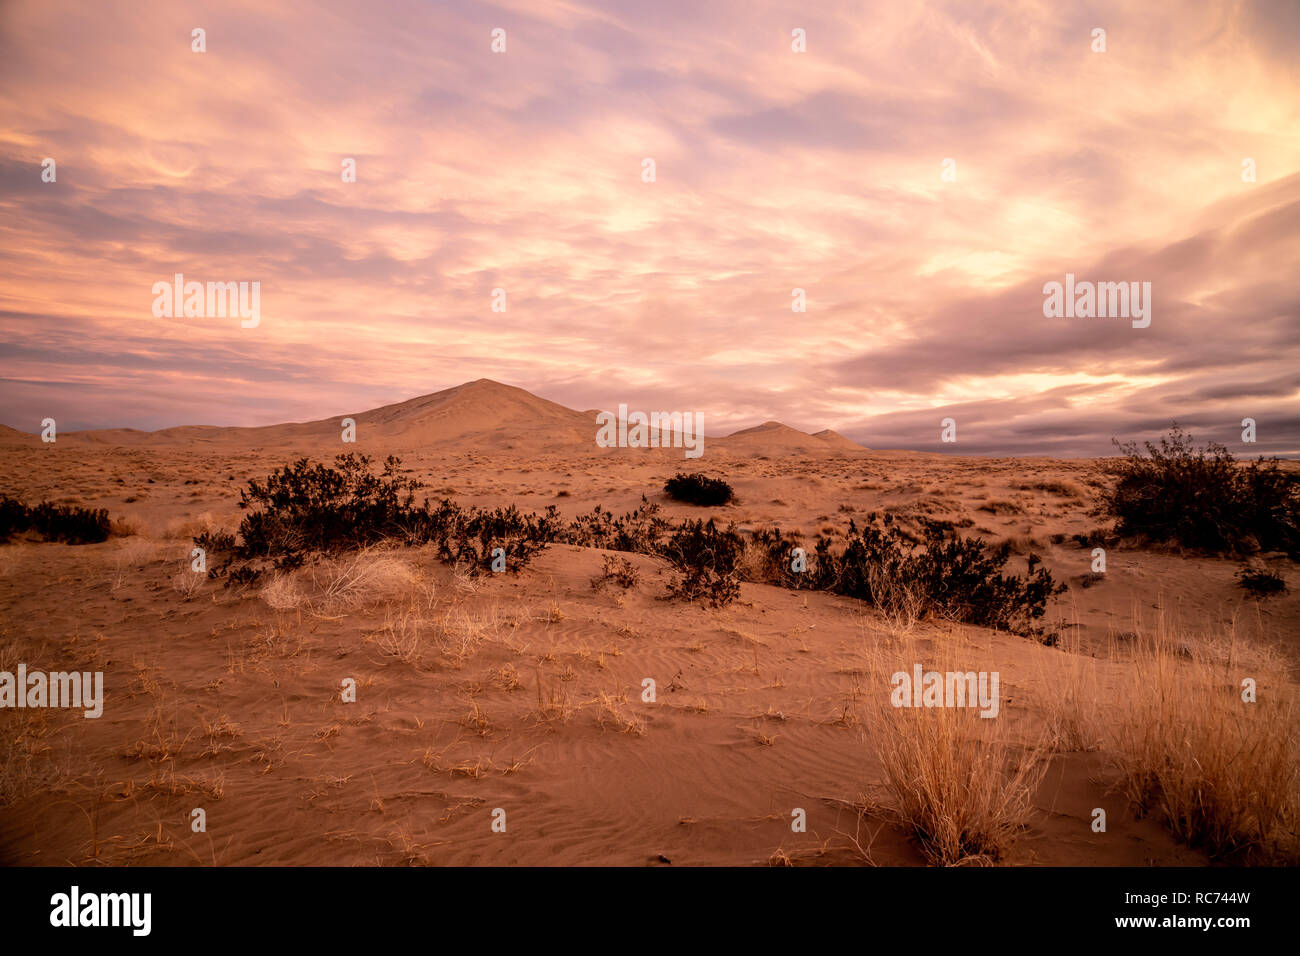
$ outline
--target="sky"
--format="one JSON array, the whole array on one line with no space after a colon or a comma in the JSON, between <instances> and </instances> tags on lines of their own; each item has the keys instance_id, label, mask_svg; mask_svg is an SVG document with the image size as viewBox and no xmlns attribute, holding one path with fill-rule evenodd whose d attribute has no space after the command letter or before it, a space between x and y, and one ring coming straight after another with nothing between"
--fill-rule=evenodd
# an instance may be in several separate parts
<instances>
[{"instance_id":1,"label":"sky","mask_svg":"<svg viewBox=\"0 0 1300 956\"><path fill-rule=\"evenodd\" d=\"M273 424L355 412L488 377L572 407L699 411L711 436L775 419L809 432L829 427L870 446L987 455L1104 456L1119 441L1152 439L1174 420L1244 457L1300 454L1300 4L1290 0L1071 4L1036 0L881 3L645 0L470 3L417 0L244 2L0 0L0 422L33 433L51 416L61 429ZM1045 316L1044 286L1079 281L1151 283L1150 326L1120 318ZM257 326L226 316L156 315L154 284L186 281L259 283ZM955 421L955 443L940 442L944 418ZM1255 420L1256 443L1242 442L1244 418ZM803 289L807 311L792 311L793 289Z\"/></svg>"}]
</instances>

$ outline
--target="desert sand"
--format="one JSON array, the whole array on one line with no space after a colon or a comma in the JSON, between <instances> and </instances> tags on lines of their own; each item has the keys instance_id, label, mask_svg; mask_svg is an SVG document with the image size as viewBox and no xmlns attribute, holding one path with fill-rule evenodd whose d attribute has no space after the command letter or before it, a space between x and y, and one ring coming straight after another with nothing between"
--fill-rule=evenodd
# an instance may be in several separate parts
<instances>
[{"instance_id":1,"label":"desert sand","mask_svg":"<svg viewBox=\"0 0 1300 956\"><path fill-rule=\"evenodd\" d=\"M1100 524L1090 510L1104 478L1101 461L969 458L864 448L832 432L807 434L774 422L708 441L703 459L685 462L680 450L597 449L593 416L487 380L357 414L357 443L340 443L340 414L317 422L258 428L183 427L150 434L125 430L60 434L54 444L9 428L0 433L0 493L106 510L131 534L84 546L19 540L0 547L0 671L24 660L30 669L104 671L107 697L99 720L60 710L0 710L0 860L7 864L312 865L491 864L743 865L776 863L924 865L916 840L892 817L877 745L888 671L909 668L919 653L1001 673L1002 728L1027 746L1045 738L1071 675L1089 671L1089 697L1104 719L1109 686L1125 678L1111 651L1158 620L1186 641L1234 633L1242 646L1284 666L1300 663L1300 595L1257 600L1235 585L1240 562L1150 549L1112 549L1104 577L1090 575L1091 554L1069 538ZM576 516L598 505L621 514L648 497L672 520L711 515L742 530L774 525L815 537L874 510L966 522L964 533L1011 542L1018 574L1032 551L1070 591L1053 600L1043 624L1055 643L936 620L897 622L851 599L745 582L738 601L719 610L665 599L670 568L658 557L627 555L640 573L635 586L592 588L607 551L554 544L521 573L471 577L440 564L426 549L378 548L239 589L190 573L191 536L204 529L239 526L238 489L301 455L326 462L344 451L397 457L430 497ZM1210 863L1120 794L1106 744L1054 748L1026 824L999 863L1093 865ZM667 501L661 487L675 472L700 470L731 482L738 501L708 510ZM343 679L356 680L356 703L339 699ZM1107 832L1090 828L1094 808L1107 809ZM794 810L806 811L806 833L791 830ZM1286 576L1294 567L1283 558L1262 556ZM658 688L654 703L641 699L646 677ZM205 811L206 831L193 831L193 810ZM505 810L505 833L492 829L495 809Z\"/></svg>"}]
</instances>

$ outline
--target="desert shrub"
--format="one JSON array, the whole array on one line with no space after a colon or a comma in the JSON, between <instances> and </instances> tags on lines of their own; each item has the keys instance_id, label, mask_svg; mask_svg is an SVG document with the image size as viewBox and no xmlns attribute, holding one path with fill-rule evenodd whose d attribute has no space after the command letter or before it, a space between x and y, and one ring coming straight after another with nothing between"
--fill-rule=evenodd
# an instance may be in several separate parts
<instances>
[{"instance_id":1,"label":"desert shrub","mask_svg":"<svg viewBox=\"0 0 1300 956\"><path fill-rule=\"evenodd\" d=\"M598 504L590 513L579 516L572 521L563 537L568 543L580 546L636 553L653 554L658 553L661 542L669 527L669 522L660 516L660 506L642 497L642 502L634 510L616 518L612 512L604 510Z\"/></svg>"},{"instance_id":2,"label":"desert shrub","mask_svg":"<svg viewBox=\"0 0 1300 956\"><path fill-rule=\"evenodd\" d=\"M238 556L240 551L234 535L223 529L205 530L192 538L194 545L204 550L207 567L207 577L215 579L224 575Z\"/></svg>"},{"instance_id":3,"label":"desert shrub","mask_svg":"<svg viewBox=\"0 0 1300 956\"><path fill-rule=\"evenodd\" d=\"M1102 528L1097 528L1084 533L1075 533L1071 539L1083 549L1092 549L1098 547L1108 547L1111 540L1111 534ZM1061 543L1056 538L1054 534L1053 543Z\"/></svg>"},{"instance_id":4,"label":"desert shrub","mask_svg":"<svg viewBox=\"0 0 1300 956\"><path fill-rule=\"evenodd\" d=\"M1239 586L1253 594L1260 597L1285 593L1287 589L1284 579L1277 574L1266 570L1252 569L1243 569L1237 573Z\"/></svg>"},{"instance_id":5,"label":"desert shrub","mask_svg":"<svg viewBox=\"0 0 1300 956\"><path fill-rule=\"evenodd\" d=\"M747 543L744 567L744 579L752 582L771 584L792 589L815 587L816 573L808 574L808 564L816 562L816 555L807 553L806 549L802 549L800 537L793 533L783 533L779 527L755 529ZM803 550L802 561L803 571L796 570L798 556L796 549Z\"/></svg>"},{"instance_id":6,"label":"desert shrub","mask_svg":"<svg viewBox=\"0 0 1300 956\"><path fill-rule=\"evenodd\" d=\"M907 610L906 604L920 599L923 611L927 608L968 624L1025 632L1031 630L1031 622L1044 615L1047 601L1065 587L1054 582L1047 570L1031 563L1028 577L1002 574L1010 555L1006 544L990 549L981 538L964 538L931 522L923 521L920 548L913 548L887 518L880 524L868 524L860 529L851 521L843 552L832 556L824 538L818 542L817 573L821 587L869 602L894 615Z\"/></svg>"},{"instance_id":7,"label":"desert shrub","mask_svg":"<svg viewBox=\"0 0 1300 956\"><path fill-rule=\"evenodd\" d=\"M237 549L235 536L222 528L213 530L206 530L193 537L194 544L203 549L208 556L234 554Z\"/></svg>"},{"instance_id":8,"label":"desert shrub","mask_svg":"<svg viewBox=\"0 0 1300 956\"><path fill-rule=\"evenodd\" d=\"M861 527L852 518L839 548L829 536L819 536L815 548L806 554L806 570L801 573L792 569L790 550L800 542L796 536L782 535L778 529L755 531L749 546L760 551L761 559L746 566L764 583L829 591L866 601L902 623L935 612L966 623L1023 633L1038 633L1032 623L1044 615L1048 600L1066 588L1054 581L1037 556L1030 554L1027 577L1003 574L1011 553L1008 543L991 549L982 538L961 538L950 523L920 517L919 535L896 525L892 515L871 513Z\"/></svg>"},{"instance_id":9,"label":"desert shrub","mask_svg":"<svg viewBox=\"0 0 1300 956\"><path fill-rule=\"evenodd\" d=\"M664 490L670 498L699 506L719 506L727 503L734 498L734 491L727 482L721 479L710 478L700 473L683 474L679 473L665 483Z\"/></svg>"},{"instance_id":10,"label":"desert shrub","mask_svg":"<svg viewBox=\"0 0 1300 956\"><path fill-rule=\"evenodd\" d=\"M739 595L739 565L744 549L743 539L731 529L719 530L711 520L688 520L672 534L660 552L680 574L669 583L669 594L684 600L705 602L714 607L725 606Z\"/></svg>"},{"instance_id":11,"label":"desert shrub","mask_svg":"<svg viewBox=\"0 0 1300 956\"><path fill-rule=\"evenodd\" d=\"M8 542L15 534L28 530L30 523L28 508L21 502L6 495L0 497L0 542Z\"/></svg>"},{"instance_id":12,"label":"desert shrub","mask_svg":"<svg viewBox=\"0 0 1300 956\"><path fill-rule=\"evenodd\" d=\"M1159 443L1145 442L1146 455L1142 454L1135 443L1117 444L1124 456L1110 468L1117 480L1102 496L1102 508L1116 519L1116 533L1142 536L1152 541L1175 542L1185 547L1217 553L1262 550L1284 550L1294 555L1300 550L1300 484L1296 476L1279 470L1277 459L1260 459L1242 468L1225 446L1212 442L1200 449L1175 422L1168 436L1161 436Z\"/></svg>"},{"instance_id":13,"label":"desert shrub","mask_svg":"<svg viewBox=\"0 0 1300 956\"><path fill-rule=\"evenodd\" d=\"M33 533L48 541L60 541L75 545L104 542L113 532L113 527L106 510L55 505L47 501L30 507L8 496L0 496L0 542L9 541L15 534Z\"/></svg>"},{"instance_id":14,"label":"desert shrub","mask_svg":"<svg viewBox=\"0 0 1300 956\"><path fill-rule=\"evenodd\" d=\"M231 570L227 579L227 586L242 587L250 586L258 581L262 571L250 565L242 565Z\"/></svg>"},{"instance_id":15,"label":"desert shrub","mask_svg":"<svg viewBox=\"0 0 1300 956\"><path fill-rule=\"evenodd\" d=\"M612 555L607 555L603 558L601 574L592 579L591 584L593 590L599 590L612 581L625 591L635 586L639 579L639 573L636 567L625 557L616 557Z\"/></svg>"},{"instance_id":16,"label":"desert shrub","mask_svg":"<svg viewBox=\"0 0 1300 956\"><path fill-rule=\"evenodd\" d=\"M923 550L909 558L911 574L904 575L920 583L923 591L935 606L963 622L999 629L1028 631L1031 622L1044 615L1048 599L1065 590L1065 586L1055 583L1047 569L1038 566L1034 555L1029 556L1027 577L1001 574L1010 556L1007 543L989 550L980 538L964 538L930 528Z\"/></svg>"},{"instance_id":17,"label":"desert shrub","mask_svg":"<svg viewBox=\"0 0 1300 956\"><path fill-rule=\"evenodd\" d=\"M517 573L538 553L561 536L563 530L553 505L542 515L522 513L514 506L489 510L462 507L447 499L432 507L427 500L416 506L415 493L421 486L418 481L400 477L401 460L389 455L379 475L371 471L371 459L363 455L338 455L332 467L302 459L273 472L265 481L252 480L241 493L240 508L251 509L240 523L238 540L226 531L205 531L193 540L212 555L228 558L208 572L215 577L229 571L234 561L241 561L240 578L229 583L252 583L247 574L262 570L249 562L269 564L279 571L296 568L312 557L360 550L385 540L411 545L433 544L441 561L468 566L472 574L489 569L494 548L502 548L507 569Z\"/></svg>"},{"instance_id":18,"label":"desert shrub","mask_svg":"<svg viewBox=\"0 0 1300 956\"><path fill-rule=\"evenodd\" d=\"M369 457L350 453L335 457L335 467L310 465L306 457L272 473L263 483L255 479L241 493L240 508L253 508L240 524L240 558L270 558L278 568L297 567L308 554L354 550L402 533L413 519L416 481L399 477L400 460L390 455L380 476L371 473Z\"/></svg>"},{"instance_id":19,"label":"desert shrub","mask_svg":"<svg viewBox=\"0 0 1300 956\"><path fill-rule=\"evenodd\" d=\"M433 514L437 516L428 530L430 537L425 538L437 544L439 559L449 564L466 566L475 574L490 569L494 550L500 548L504 555L506 569L516 574L561 533L561 526L553 505L542 515L521 513L514 505L489 511L475 508L463 509L445 499Z\"/></svg>"},{"instance_id":20,"label":"desert shrub","mask_svg":"<svg viewBox=\"0 0 1300 956\"><path fill-rule=\"evenodd\" d=\"M1083 497L1086 491L1073 481L1040 479L1032 482L1015 482L1011 486L1018 490L1038 490L1050 492L1065 497Z\"/></svg>"}]
</instances>

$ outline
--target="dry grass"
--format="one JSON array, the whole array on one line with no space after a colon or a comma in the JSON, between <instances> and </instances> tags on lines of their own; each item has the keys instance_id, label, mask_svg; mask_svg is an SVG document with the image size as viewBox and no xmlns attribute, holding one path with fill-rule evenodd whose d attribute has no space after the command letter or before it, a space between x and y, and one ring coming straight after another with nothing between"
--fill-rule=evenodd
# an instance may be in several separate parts
<instances>
[{"instance_id":1,"label":"dry grass","mask_svg":"<svg viewBox=\"0 0 1300 956\"><path fill-rule=\"evenodd\" d=\"M1212 857L1241 852L1248 861L1276 863L1300 863L1300 747L1295 734L1300 696L1279 658L1237 642L1233 631L1218 643L1177 641L1162 622L1140 634L1121 654L1125 666L1113 699L1102 702L1109 716L1107 746L1121 774L1123 791L1141 812L1154 815L1183 843L1205 849ZM1249 677L1257 683L1257 701L1244 702L1242 682Z\"/></svg>"},{"instance_id":2,"label":"dry grass","mask_svg":"<svg viewBox=\"0 0 1300 956\"><path fill-rule=\"evenodd\" d=\"M924 615L928 601L923 589L914 581L891 577L875 566L870 566L867 571L876 612L884 618L891 631L905 633L910 632L920 618Z\"/></svg>"},{"instance_id":3,"label":"dry grass","mask_svg":"<svg viewBox=\"0 0 1300 956\"><path fill-rule=\"evenodd\" d=\"M372 606L418 594L430 607L434 599L434 587L423 583L413 567L406 561L381 548L371 547L344 557L320 562L306 570L318 596L314 602L326 611Z\"/></svg>"},{"instance_id":4,"label":"dry grass","mask_svg":"<svg viewBox=\"0 0 1300 956\"><path fill-rule=\"evenodd\" d=\"M131 537L122 541L111 553L111 568L109 579L111 590L118 591L125 583L130 572L141 570L156 558L158 547L157 543L141 537Z\"/></svg>"},{"instance_id":5,"label":"dry grass","mask_svg":"<svg viewBox=\"0 0 1300 956\"><path fill-rule=\"evenodd\" d=\"M495 681L505 690L515 690L522 688L522 681L515 667L512 663L507 663L498 669L494 677Z\"/></svg>"},{"instance_id":6,"label":"dry grass","mask_svg":"<svg viewBox=\"0 0 1300 956\"><path fill-rule=\"evenodd\" d=\"M966 708L893 709L882 714L875 736L895 814L916 839L928 860L939 866L999 860L1033 814L1032 796L1048 765L1037 750L1020 746L1006 737L1004 721L982 719Z\"/></svg>"},{"instance_id":7,"label":"dry grass","mask_svg":"<svg viewBox=\"0 0 1300 956\"><path fill-rule=\"evenodd\" d=\"M594 702L598 706L597 723L601 729L611 728L619 732L639 736L645 735L645 724L640 718L627 715L626 710L627 699L625 694L612 694L602 691Z\"/></svg>"},{"instance_id":8,"label":"dry grass","mask_svg":"<svg viewBox=\"0 0 1300 956\"><path fill-rule=\"evenodd\" d=\"M1021 556L1041 551L1047 547L1047 542L1042 538L1029 533L1013 534L992 542L992 547L996 548L1006 545L1011 552Z\"/></svg>"},{"instance_id":9,"label":"dry grass","mask_svg":"<svg viewBox=\"0 0 1300 956\"><path fill-rule=\"evenodd\" d=\"M968 707L894 708L889 701L889 676L896 671L910 672L914 663L921 662L927 671L981 670L958 664L952 642L945 643L937 661L926 661L916 640L904 639L872 660L872 682L877 685L875 713L870 732L884 770L889 812L913 835L927 859L934 865L989 863L1000 860L1034 813L1032 796L1047 769L1046 754L1038 745L1025 746L1011 735L1005 711L992 718L981 718L977 709Z\"/></svg>"},{"instance_id":10,"label":"dry grass","mask_svg":"<svg viewBox=\"0 0 1300 956\"><path fill-rule=\"evenodd\" d=\"M1030 482L1018 482L1011 484L1012 488L1023 491L1036 490L1045 491L1065 497L1074 498L1080 498L1086 496L1087 492L1085 488L1074 481L1066 480L1040 480Z\"/></svg>"},{"instance_id":11,"label":"dry grass","mask_svg":"<svg viewBox=\"0 0 1300 956\"><path fill-rule=\"evenodd\" d=\"M191 600L198 591L205 580L205 575L189 570L185 570L176 573L172 579L173 590L182 595L183 599L187 601Z\"/></svg>"},{"instance_id":12,"label":"dry grass","mask_svg":"<svg viewBox=\"0 0 1300 956\"><path fill-rule=\"evenodd\" d=\"M262 588L260 594L265 603L276 611L295 610L303 606L306 602L306 597L294 575L283 574L274 576L269 583Z\"/></svg>"},{"instance_id":13,"label":"dry grass","mask_svg":"<svg viewBox=\"0 0 1300 956\"><path fill-rule=\"evenodd\" d=\"M562 681L555 681L549 687L545 686L540 671L536 674L538 706L533 716L540 723L549 724L566 722L576 709L567 688Z\"/></svg>"},{"instance_id":14,"label":"dry grass","mask_svg":"<svg viewBox=\"0 0 1300 956\"><path fill-rule=\"evenodd\" d=\"M37 793L48 794L64 788L73 778L69 763L55 761L51 738L52 727L49 712L44 710L29 710L9 717L0 724L0 808Z\"/></svg>"},{"instance_id":15,"label":"dry grass","mask_svg":"<svg viewBox=\"0 0 1300 956\"><path fill-rule=\"evenodd\" d=\"M174 518L168 521L163 529L162 536L167 539L190 541L195 537L204 532L214 532L220 530L223 526L222 522L214 518L211 512L203 512L193 518L186 517Z\"/></svg>"},{"instance_id":16,"label":"dry grass","mask_svg":"<svg viewBox=\"0 0 1300 956\"><path fill-rule=\"evenodd\" d=\"M1096 751L1102 744L1104 731L1096 706L1101 692L1097 661L1080 653L1076 640L1067 640L1054 651L1046 651L1048 664L1036 675L1046 690L1037 696L1042 709L1050 748L1056 752Z\"/></svg>"},{"instance_id":17,"label":"dry grass","mask_svg":"<svg viewBox=\"0 0 1300 956\"><path fill-rule=\"evenodd\" d=\"M479 705L478 701L471 698L466 712L461 721L462 725L481 736L489 736L492 731L492 726L490 721Z\"/></svg>"},{"instance_id":18,"label":"dry grass","mask_svg":"<svg viewBox=\"0 0 1300 956\"><path fill-rule=\"evenodd\" d=\"M424 655L424 630L427 623L412 607L398 613L389 607L385 613L385 620L382 626L366 635L366 640L374 644L386 655L406 664L417 665L421 663Z\"/></svg>"},{"instance_id":19,"label":"dry grass","mask_svg":"<svg viewBox=\"0 0 1300 956\"><path fill-rule=\"evenodd\" d=\"M459 667L472 657L485 641L502 639L517 628L518 622L502 614L496 604L473 611L463 607L451 607L443 616L437 627L437 641L440 652L451 667Z\"/></svg>"},{"instance_id":20,"label":"dry grass","mask_svg":"<svg viewBox=\"0 0 1300 956\"><path fill-rule=\"evenodd\" d=\"M296 571L274 575L260 591L261 598L276 611L305 609L319 616L401 602L426 610L436 604L436 589L421 570L405 559L380 546L374 546L345 556L324 559Z\"/></svg>"}]
</instances>

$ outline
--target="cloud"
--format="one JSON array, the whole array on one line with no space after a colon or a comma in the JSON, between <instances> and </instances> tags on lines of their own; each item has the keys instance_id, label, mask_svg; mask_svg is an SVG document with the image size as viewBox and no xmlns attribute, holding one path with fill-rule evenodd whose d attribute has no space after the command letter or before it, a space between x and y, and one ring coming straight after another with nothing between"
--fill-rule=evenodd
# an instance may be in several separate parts
<instances>
[{"instance_id":1,"label":"cloud","mask_svg":"<svg viewBox=\"0 0 1300 956\"><path fill-rule=\"evenodd\" d=\"M714 433L777 418L810 430L832 427L869 444L993 453L1100 454L1175 417L1231 435L1231 422L1258 417L1261 448L1300 449L1293 414L1300 300L1294 281L1300 225L1300 88L1293 69L1297 22L1286 3L1096 4L1064 14L1050 2L890 4L663 3L392 2L380 15L350 3L97 4L20 0L0 7L0 232L0 331L7 376L0 384L0 421L25 427L47 407L86 425L260 424L366 408L481 377L505 380L582 409L618 403L702 410ZM214 319L156 320L149 311L152 284L179 272L202 281L260 281L264 321L253 331ZM1065 275L1153 283L1153 325L1042 318L1042 285ZM940 418L958 418L958 447L937 444ZM190 52L192 27L207 29L208 53ZM507 29L508 53L490 53L492 28ZM1106 27L1108 52L1091 52L1091 28ZM792 28L807 30L808 53L790 52ZM40 181L43 157L58 161L58 183ZM805 290L808 312L790 312L791 289ZM358 182L341 182L340 162L356 159ZM1241 181L1242 158L1257 162L1258 183ZM507 290L508 312L490 310L494 288ZM642 158L656 160L656 182L641 181ZM955 159L956 182L941 179L943 159Z\"/></svg>"}]
</instances>

